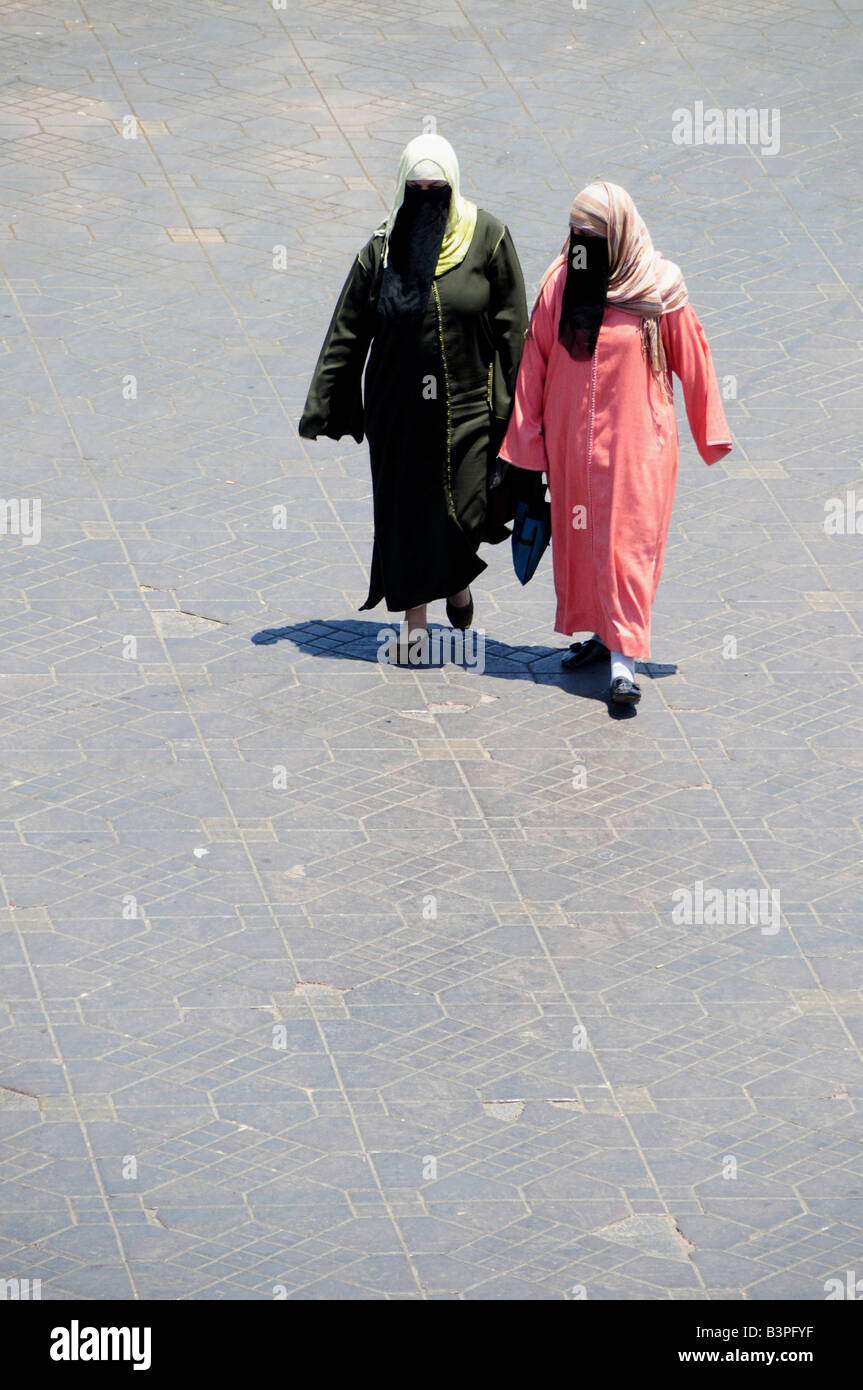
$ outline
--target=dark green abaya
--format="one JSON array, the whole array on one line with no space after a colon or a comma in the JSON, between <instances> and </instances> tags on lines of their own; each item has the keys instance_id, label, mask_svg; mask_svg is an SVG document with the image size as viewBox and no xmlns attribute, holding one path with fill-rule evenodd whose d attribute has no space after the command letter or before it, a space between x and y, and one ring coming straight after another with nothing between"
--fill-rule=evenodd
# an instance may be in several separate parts
<instances>
[{"instance_id":1,"label":"dark green abaya","mask_svg":"<svg viewBox=\"0 0 863 1390\"><path fill-rule=\"evenodd\" d=\"M375 534L366 610L385 600L390 611L406 610L459 592L487 567L476 554L480 540L503 538L486 531L487 475L506 428L528 319L522 273L508 230L480 208L473 237L464 260L434 280L423 320L383 319L376 311L384 237L377 232L359 253L341 293L313 377L298 432L305 438L352 436L359 443L367 434L371 460Z\"/></svg>"}]
</instances>

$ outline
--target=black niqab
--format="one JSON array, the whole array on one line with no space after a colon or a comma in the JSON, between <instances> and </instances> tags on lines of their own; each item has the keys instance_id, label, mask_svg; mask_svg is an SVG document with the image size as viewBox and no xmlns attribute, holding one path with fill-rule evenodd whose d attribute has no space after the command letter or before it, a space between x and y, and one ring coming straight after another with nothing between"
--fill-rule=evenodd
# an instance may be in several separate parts
<instances>
[{"instance_id":1,"label":"black niqab","mask_svg":"<svg viewBox=\"0 0 863 1390\"><path fill-rule=\"evenodd\" d=\"M574 360L585 361L593 357L605 310L610 272L607 239L603 236L585 235L572 229L570 233L565 286L562 300L558 339Z\"/></svg>"},{"instance_id":2,"label":"black niqab","mask_svg":"<svg viewBox=\"0 0 863 1390\"><path fill-rule=\"evenodd\" d=\"M447 185L424 189L407 185L404 192L404 198L396 218L389 241L388 263L383 272L378 303L378 314L387 319L421 320L425 312L445 231L451 200L451 187Z\"/></svg>"}]
</instances>

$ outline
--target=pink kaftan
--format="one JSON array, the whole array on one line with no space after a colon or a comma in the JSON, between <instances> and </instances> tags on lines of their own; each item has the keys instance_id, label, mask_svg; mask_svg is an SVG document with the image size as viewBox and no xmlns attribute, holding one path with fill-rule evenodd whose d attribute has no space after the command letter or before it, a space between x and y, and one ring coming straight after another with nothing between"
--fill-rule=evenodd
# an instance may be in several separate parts
<instances>
[{"instance_id":1,"label":"pink kaftan","mask_svg":"<svg viewBox=\"0 0 863 1390\"><path fill-rule=\"evenodd\" d=\"M546 472L551 496L553 565L557 604L555 628L560 633L596 632L610 649L638 659L650 656L650 613L661 571L677 476L678 441L675 411L643 352L640 316L607 305L593 358L575 362L557 339L566 269L565 262L549 273L540 290L519 370L512 416L499 456L520 468ZM707 340L694 310L688 304L661 317L660 326L668 366L681 380L688 420L701 457L710 465L727 454L732 447Z\"/></svg>"}]
</instances>

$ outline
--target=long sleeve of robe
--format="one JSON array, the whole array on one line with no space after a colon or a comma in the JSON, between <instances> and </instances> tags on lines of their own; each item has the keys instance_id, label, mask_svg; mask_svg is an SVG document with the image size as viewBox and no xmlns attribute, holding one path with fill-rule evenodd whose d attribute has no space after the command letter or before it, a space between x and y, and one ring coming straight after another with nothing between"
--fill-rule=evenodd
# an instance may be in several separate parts
<instances>
[{"instance_id":1,"label":"long sleeve of robe","mask_svg":"<svg viewBox=\"0 0 863 1390\"><path fill-rule=\"evenodd\" d=\"M341 291L321 349L298 432L303 438L314 439L322 435L336 440L349 434L360 444L364 436L364 416L361 385L363 372L374 330L374 315L371 292L374 270L367 248L356 257Z\"/></svg>"},{"instance_id":2,"label":"long sleeve of robe","mask_svg":"<svg viewBox=\"0 0 863 1390\"><path fill-rule=\"evenodd\" d=\"M680 309L662 316L660 324L668 368L679 378L683 391L686 414L694 441L704 462L711 465L727 455L732 447L710 349L702 325L688 302Z\"/></svg>"},{"instance_id":3,"label":"long sleeve of robe","mask_svg":"<svg viewBox=\"0 0 863 1390\"><path fill-rule=\"evenodd\" d=\"M678 439L670 372L679 376L692 435L704 461L711 464L729 452L731 445L710 351L701 325L689 303L660 320L670 378L662 384L644 357L640 318L608 305L592 359L575 362L557 339L566 266L560 266L545 279L535 306L518 378L511 420L500 456L518 467L547 472L551 497L553 566L557 601L556 630L565 634L594 630L609 648L636 658L649 658L651 609L661 573L677 477Z\"/></svg>"}]
</instances>

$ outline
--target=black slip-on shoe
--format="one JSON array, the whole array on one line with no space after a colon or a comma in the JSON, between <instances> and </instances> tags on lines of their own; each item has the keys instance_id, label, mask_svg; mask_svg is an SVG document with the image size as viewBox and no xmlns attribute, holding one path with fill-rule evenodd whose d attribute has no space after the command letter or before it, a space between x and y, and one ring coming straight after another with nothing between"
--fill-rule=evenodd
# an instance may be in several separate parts
<instances>
[{"instance_id":1,"label":"black slip-on shoe","mask_svg":"<svg viewBox=\"0 0 863 1390\"><path fill-rule=\"evenodd\" d=\"M641 689L637 683L624 677L617 677L611 683L609 695L612 702L626 705L637 704L641 698Z\"/></svg>"},{"instance_id":2,"label":"black slip-on shoe","mask_svg":"<svg viewBox=\"0 0 863 1390\"><path fill-rule=\"evenodd\" d=\"M462 606L453 605L448 598L446 602L446 613L448 621L454 629L463 631L469 629L472 623L474 614L474 604L472 595L467 604Z\"/></svg>"},{"instance_id":3,"label":"black slip-on shoe","mask_svg":"<svg viewBox=\"0 0 863 1390\"><path fill-rule=\"evenodd\" d=\"M562 658L562 669L569 670L577 669L609 656L609 649L598 638L592 637L586 641L572 644L567 655Z\"/></svg>"}]
</instances>

